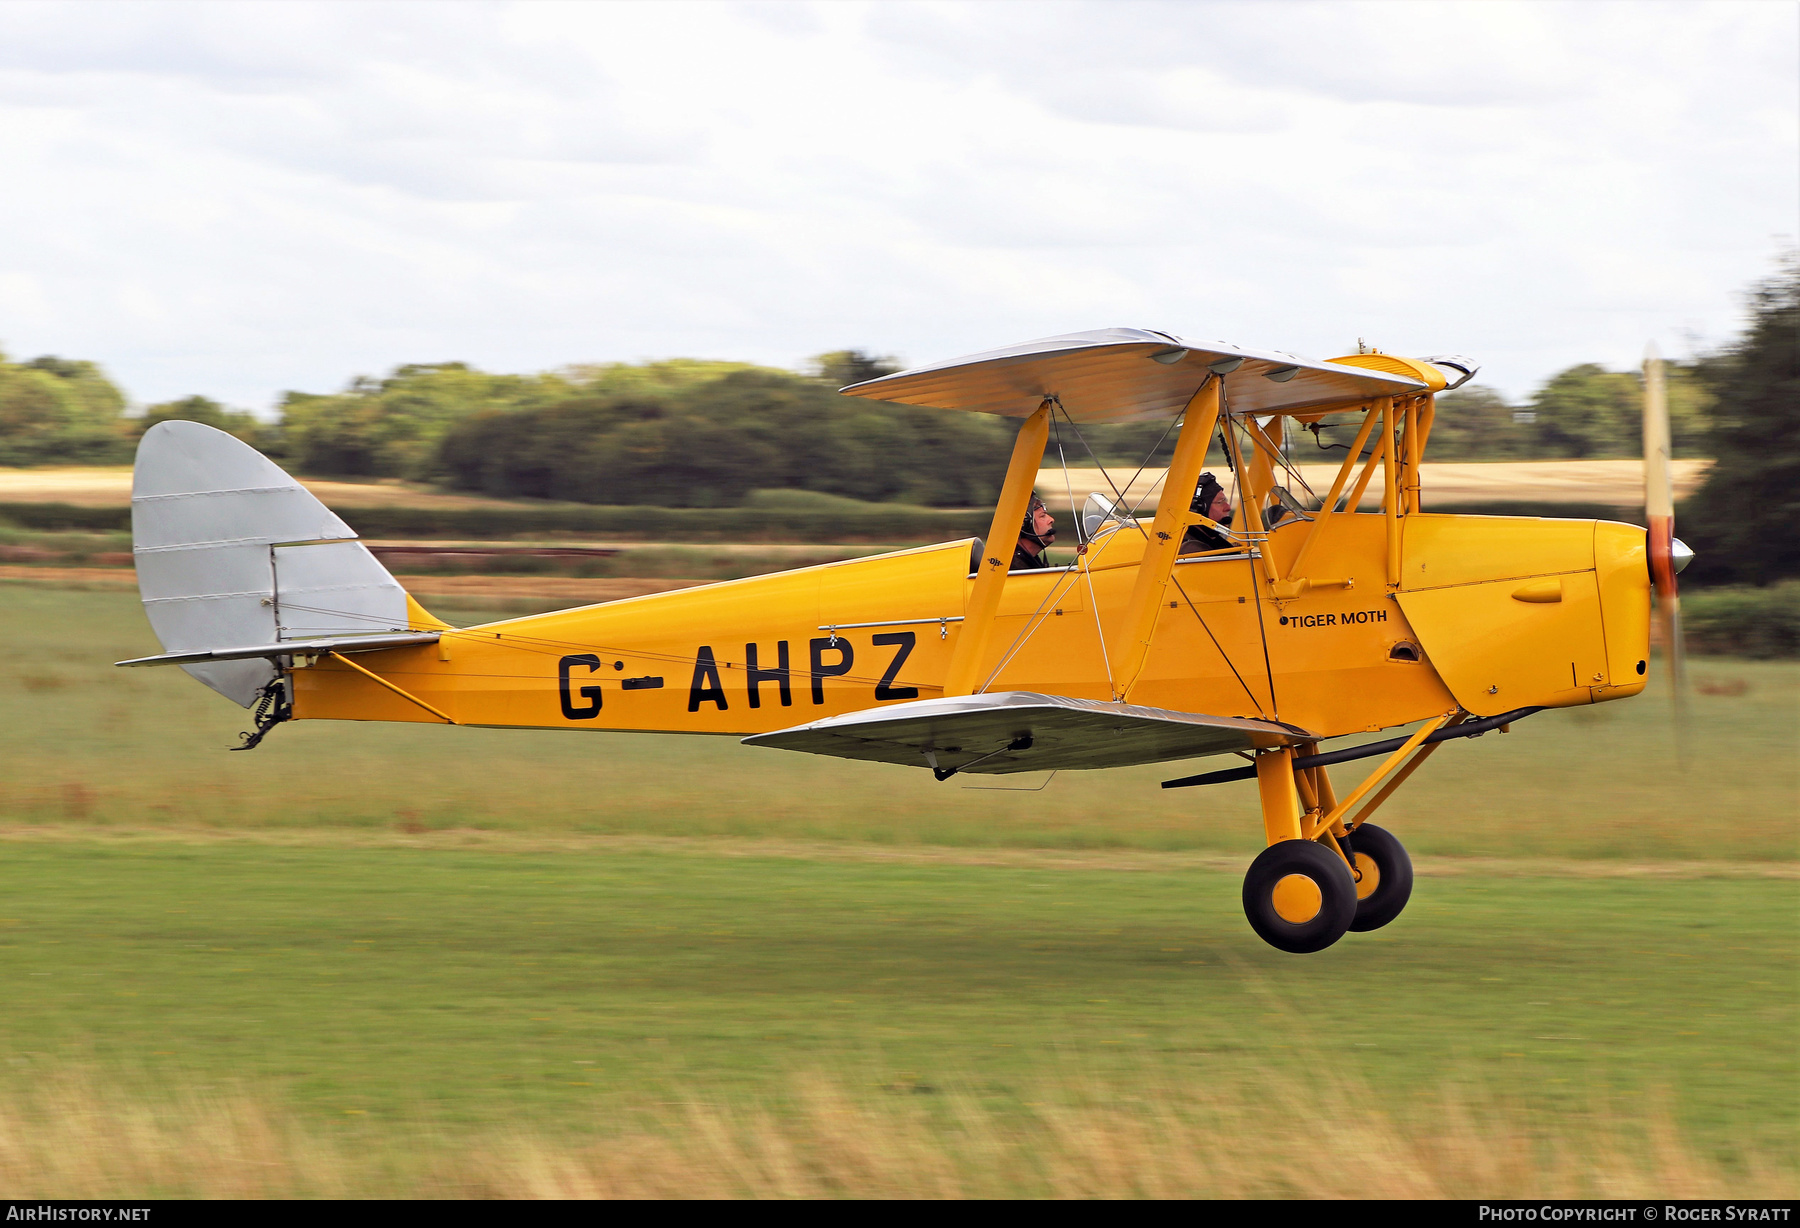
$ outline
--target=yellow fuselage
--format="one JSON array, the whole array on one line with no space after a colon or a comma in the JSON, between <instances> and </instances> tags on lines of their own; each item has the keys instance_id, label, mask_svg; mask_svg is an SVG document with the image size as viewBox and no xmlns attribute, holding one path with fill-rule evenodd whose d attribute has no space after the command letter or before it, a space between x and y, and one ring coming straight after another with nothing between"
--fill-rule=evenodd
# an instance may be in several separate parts
<instances>
[{"instance_id":1,"label":"yellow fuselage","mask_svg":"<svg viewBox=\"0 0 1800 1228\"><path fill-rule=\"evenodd\" d=\"M1276 599L1264 560L1239 554L1177 562L1132 703L1214 715L1274 718L1327 737L1405 724L1461 707L1476 715L1604 701L1641 692L1648 653L1648 581L1643 530L1623 523L1412 514L1401 518L1399 584L1390 586L1384 517L1341 513L1322 525L1312 572L1337 578L1294 598ZM443 722L421 703L462 725L749 735L941 693L973 582L966 541L444 632L440 643L359 655L355 662L417 700L417 704L335 659L323 659L293 670L296 718ZM1097 538L1079 568L1010 574L979 673L987 691L1029 691L1107 700L1115 697L1109 654L1143 554L1144 534L1128 524ZM1268 546L1276 574L1285 574L1309 526L1293 521L1273 531Z\"/></svg>"}]
</instances>

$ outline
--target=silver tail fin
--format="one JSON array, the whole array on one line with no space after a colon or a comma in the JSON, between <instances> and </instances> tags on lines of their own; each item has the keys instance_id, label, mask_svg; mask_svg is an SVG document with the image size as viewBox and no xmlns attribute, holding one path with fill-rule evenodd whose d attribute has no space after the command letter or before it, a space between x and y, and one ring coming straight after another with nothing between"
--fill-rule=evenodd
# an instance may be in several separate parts
<instances>
[{"instance_id":1,"label":"silver tail fin","mask_svg":"<svg viewBox=\"0 0 1800 1228\"><path fill-rule=\"evenodd\" d=\"M167 653L236 649L288 641L408 631L410 621L408 595L344 521L262 454L225 432L191 421L164 421L145 432L136 455L132 502L133 547L140 593L150 624ZM184 671L247 709L277 674L269 659L252 658L180 665Z\"/></svg>"}]
</instances>

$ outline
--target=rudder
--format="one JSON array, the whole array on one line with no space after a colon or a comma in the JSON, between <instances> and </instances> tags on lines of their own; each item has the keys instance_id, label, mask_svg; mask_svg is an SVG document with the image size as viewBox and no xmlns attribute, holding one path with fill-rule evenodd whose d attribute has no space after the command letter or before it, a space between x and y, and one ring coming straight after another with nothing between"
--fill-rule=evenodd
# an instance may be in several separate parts
<instances>
[{"instance_id":1,"label":"rudder","mask_svg":"<svg viewBox=\"0 0 1800 1228\"><path fill-rule=\"evenodd\" d=\"M166 652L245 647L333 635L366 635L442 626L419 608L346 523L274 463L233 436L198 422L166 421L149 428L140 442L135 460L132 501L133 550L141 598L153 629ZM268 659L182 664L181 669L247 709L277 673Z\"/></svg>"}]
</instances>

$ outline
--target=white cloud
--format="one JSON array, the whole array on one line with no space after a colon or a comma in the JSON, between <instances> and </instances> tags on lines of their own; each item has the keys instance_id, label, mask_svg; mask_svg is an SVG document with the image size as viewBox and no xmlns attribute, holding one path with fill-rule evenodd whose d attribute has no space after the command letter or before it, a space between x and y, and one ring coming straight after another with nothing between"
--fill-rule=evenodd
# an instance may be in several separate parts
<instances>
[{"instance_id":1,"label":"white cloud","mask_svg":"<svg viewBox=\"0 0 1800 1228\"><path fill-rule=\"evenodd\" d=\"M1398 352L1466 351L1487 361L1486 377L1515 394L1574 361L1631 364L1651 336L1675 352L1688 332L1719 341L1737 325L1737 294L1796 229L1796 7L1784 4L1514 4L1470 4L10 4L0 13L0 345L99 359L142 401L198 392L262 408L284 387L322 389L405 362L462 358L502 371L680 353L796 364L815 351L856 345L926 361L1057 331L1125 323L1325 355L1366 337Z\"/></svg>"}]
</instances>

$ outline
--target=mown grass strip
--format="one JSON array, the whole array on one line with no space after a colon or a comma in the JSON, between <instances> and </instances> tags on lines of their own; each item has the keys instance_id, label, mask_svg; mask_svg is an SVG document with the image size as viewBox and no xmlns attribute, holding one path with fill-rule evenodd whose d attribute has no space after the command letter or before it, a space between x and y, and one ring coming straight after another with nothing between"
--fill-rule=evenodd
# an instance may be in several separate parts
<instances>
[{"instance_id":1,"label":"mown grass strip","mask_svg":"<svg viewBox=\"0 0 1800 1228\"><path fill-rule=\"evenodd\" d=\"M1010 1112L1058 1065L1125 1092L1320 1063L1398 1098L1453 1069L1491 1085L1529 1088L1528 1102L1555 1118L1577 1111L1599 1091L1633 1098L1665 1086L1680 1129L1706 1147L1792 1148L1800 1103L1794 1046L1800 937L1770 919L1793 916L1800 890L1791 879L1427 877L1399 923L1302 959L1264 947L1242 922L1236 872L1049 868L591 848L579 851L11 841L0 861L0 978L13 987L0 1038L16 1075L72 1062L156 1074L166 1088L217 1087L236 1080L318 1119L353 1109L391 1121L417 1116L474 1125L524 1119L572 1129L611 1097L646 1101L695 1092L742 1105L780 1094L797 1071L885 1070L933 1086L967 1083Z\"/></svg>"}]
</instances>

